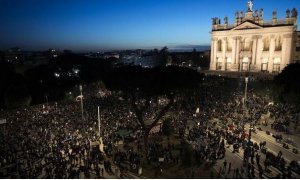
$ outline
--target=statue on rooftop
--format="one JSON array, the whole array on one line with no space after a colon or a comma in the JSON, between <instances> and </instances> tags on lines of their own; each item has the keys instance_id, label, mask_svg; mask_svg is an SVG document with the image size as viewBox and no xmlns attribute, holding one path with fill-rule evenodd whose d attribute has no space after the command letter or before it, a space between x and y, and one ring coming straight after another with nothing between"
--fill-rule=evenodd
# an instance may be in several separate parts
<instances>
[{"instance_id":1,"label":"statue on rooftop","mask_svg":"<svg viewBox=\"0 0 300 180\"><path fill-rule=\"evenodd\" d=\"M259 14L260 18L263 18L263 9L261 7L260 12L260 16Z\"/></svg>"},{"instance_id":2,"label":"statue on rooftop","mask_svg":"<svg viewBox=\"0 0 300 180\"><path fill-rule=\"evenodd\" d=\"M228 17L226 15L224 18L224 24L228 24Z\"/></svg>"},{"instance_id":3,"label":"statue on rooftop","mask_svg":"<svg viewBox=\"0 0 300 180\"><path fill-rule=\"evenodd\" d=\"M253 4L252 0L251 0L249 1L248 2L248 11L252 11L252 8Z\"/></svg>"},{"instance_id":4,"label":"statue on rooftop","mask_svg":"<svg viewBox=\"0 0 300 180\"><path fill-rule=\"evenodd\" d=\"M275 9L272 14L273 19L277 19L277 11Z\"/></svg>"},{"instance_id":5,"label":"statue on rooftop","mask_svg":"<svg viewBox=\"0 0 300 180\"><path fill-rule=\"evenodd\" d=\"M258 18L259 17L258 10L255 10L255 17Z\"/></svg>"},{"instance_id":6,"label":"statue on rooftop","mask_svg":"<svg viewBox=\"0 0 300 180\"><path fill-rule=\"evenodd\" d=\"M243 11L240 11L239 18L243 18Z\"/></svg>"},{"instance_id":7,"label":"statue on rooftop","mask_svg":"<svg viewBox=\"0 0 300 180\"><path fill-rule=\"evenodd\" d=\"M215 25L216 23L216 19L214 18L212 18L212 25Z\"/></svg>"},{"instance_id":8,"label":"statue on rooftop","mask_svg":"<svg viewBox=\"0 0 300 180\"><path fill-rule=\"evenodd\" d=\"M239 18L239 14L238 10L235 14L235 18L238 19Z\"/></svg>"},{"instance_id":9,"label":"statue on rooftop","mask_svg":"<svg viewBox=\"0 0 300 180\"><path fill-rule=\"evenodd\" d=\"M297 18L298 13L296 9L294 7L292 10L292 17Z\"/></svg>"},{"instance_id":10,"label":"statue on rooftop","mask_svg":"<svg viewBox=\"0 0 300 180\"><path fill-rule=\"evenodd\" d=\"M290 16L290 10L288 8L286 11L286 18L289 18Z\"/></svg>"}]
</instances>

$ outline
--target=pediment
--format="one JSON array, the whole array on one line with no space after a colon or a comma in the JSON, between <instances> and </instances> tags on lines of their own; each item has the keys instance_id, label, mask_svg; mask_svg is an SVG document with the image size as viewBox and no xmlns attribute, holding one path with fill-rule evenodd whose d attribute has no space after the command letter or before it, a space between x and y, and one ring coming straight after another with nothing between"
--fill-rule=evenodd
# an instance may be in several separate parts
<instances>
[{"instance_id":1,"label":"pediment","mask_svg":"<svg viewBox=\"0 0 300 180\"><path fill-rule=\"evenodd\" d=\"M254 23L247 21L239 25L232 29L232 31L237 30L253 29L260 29L264 28Z\"/></svg>"}]
</instances>

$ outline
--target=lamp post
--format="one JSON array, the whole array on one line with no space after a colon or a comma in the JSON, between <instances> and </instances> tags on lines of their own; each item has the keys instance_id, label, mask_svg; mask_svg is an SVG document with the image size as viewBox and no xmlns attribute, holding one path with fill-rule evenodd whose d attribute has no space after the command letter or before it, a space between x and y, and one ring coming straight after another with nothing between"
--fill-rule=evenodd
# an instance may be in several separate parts
<instances>
[{"instance_id":1,"label":"lamp post","mask_svg":"<svg viewBox=\"0 0 300 180\"><path fill-rule=\"evenodd\" d=\"M248 77L245 77L245 93L244 102L244 106L247 113L247 107L246 103L247 97L247 91ZM250 122L249 133L249 143L251 139L251 124Z\"/></svg>"},{"instance_id":2,"label":"lamp post","mask_svg":"<svg viewBox=\"0 0 300 180\"><path fill-rule=\"evenodd\" d=\"M83 110L83 98L82 89L82 85L79 86L79 87L81 95L81 99L80 97L81 101L81 107L82 121L84 119Z\"/></svg>"},{"instance_id":3,"label":"lamp post","mask_svg":"<svg viewBox=\"0 0 300 180\"><path fill-rule=\"evenodd\" d=\"M247 162L246 167L247 171L246 175L249 171L249 167L250 168L248 164L248 160L250 153L250 148L251 132L251 125L250 123L249 131L248 140L247 151L247 155L246 159L247 157L246 164ZM247 112L247 104L246 106L247 98L247 89L248 81L248 77L245 77L245 88L244 103L244 116L243 123L245 120L245 116ZM243 132L244 134L244 129L245 123L243 125Z\"/></svg>"},{"instance_id":4,"label":"lamp post","mask_svg":"<svg viewBox=\"0 0 300 180\"><path fill-rule=\"evenodd\" d=\"M246 106L247 94L247 87L248 81L248 77L245 77L245 90L244 103L245 107Z\"/></svg>"},{"instance_id":5,"label":"lamp post","mask_svg":"<svg viewBox=\"0 0 300 180\"><path fill-rule=\"evenodd\" d=\"M45 96L46 99L47 111L49 107L48 104L48 98L47 93Z\"/></svg>"},{"instance_id":6,"label":"lamp post","mask_svg":"<svg viewBox=\"0 0 300 180\"><path fill-rule=\"evenodd\" d=\"M98 105L98 127L99 133L99 137L101 137L100 131L101 127L100 120L100 109Z\"/></svg>"}]
</instances>

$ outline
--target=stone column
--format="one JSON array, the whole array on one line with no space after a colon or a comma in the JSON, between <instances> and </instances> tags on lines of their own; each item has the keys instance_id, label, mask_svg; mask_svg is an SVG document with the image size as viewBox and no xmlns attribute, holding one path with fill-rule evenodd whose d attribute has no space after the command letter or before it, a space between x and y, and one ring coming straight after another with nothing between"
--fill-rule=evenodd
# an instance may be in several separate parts
<instances>
[{"instance_id":1,"label":"stone column","mask_svg":"<svg viewBox=\"0 0 300 180\"><path fill-rule=\"evenodd\" d=\"M253 36L252 39L253 39L252 50L252 59L250 64L251 64L250 66L250 70L255 70L256 72L256 60L257 46L257 36Z\"/></svg>"},{"instance_id":2,"label":"stone column","mask_svg":"<svg viewBox=\"0 0 300 180\"><path fill-rule=\"evenodd\" d=\"M292 34L285 34L283 37L282 51L282 55L280 67L280 71L282 71L287 64L291 63L292 53Z\"/></svg>"},{"instance_id":3,"label":"stone column","mask_svg":"<svg viewBox=\"0 0 300 180\"><path fill-rule=\"evenodd\" d=\"M213 70L214 56L214 42L212 38L211 40L211 48L210 61L210 70Z\"/></svg>"},{"instance_id":4,"label":"stone column","mask_svg":"<svg viewBox=\"0 0 300 180\"><path fill-rule=\"evenodd\" d=\"M210 66L210 70L216 70L216 63L217 47L217 38L212 38L211 51L211 59Z\"/></svg>"},{"instance_id":5,"label":"stone column","mask_svg":"<svg viewBox=\"0 0 300 180\"><path fill-rule=\"evenodd\" d=\"M262 64L261 59L261 57L263 49L263 45L262 36L260 35L257 36L257 40L256 55L255 59L256 63L256 67L259 72L261 69L261 62Z\"/></svg>"},{"instance_id":6,"label":"stone column","mask_svg":"<svg viewBox=\"0 0 300 180\"><path fill-rule=\"evenodd\" d=\"M226 37L222 39L222 58L223 60L222 65L222 69L220 69L224 71L225 70L226 58L227 44L227 38Z\"/></svg>"},{"instance_id":7,"label":"stone column","mask_svg":"<svg viewBox=\"0 0 300 180\"><path fill-rule=\"evenodd\" d=\"M274 56L272 55L274 55L275 45L275 35L271 35L269 50L269 56L268 67L268 71L271 73L273 70L273 60Z\"/></svg>"},{"instance_id":8,"label":"stone column","mask_svg":"<svg viewBox=\"0 0 300 180\"><path fill-rule=\"evenodd\" d=\"M253 36L253 40L252 51L252 62L250 62L254 65L256 65L256 61L257 47L258 37L257 36Z\"/></svg>"},{"instance_id":9,"label":"stone column","mask_svg":"<svg viewBox=\"0 0 300 180\"><path fill-rule=\"evenodd\" d=\"M237 42L235 37L233 38L231 39L233 39L232 44L232 56L231 54L232 60L232 66L230 67L236 67L236 48Z\"/></svg>"},{"instance_id":10,"label":"stone column","mask_svg":"<svg viewBox=\"0 0 300 180\"><path fill-rule=\"evenodd\" d=\"M235 56L237 56L235 58L237 66L237 72L240 68L240 41L241 37L239 36L237 37L236 38L236 52Z\"/></svg>"}]
</instances>

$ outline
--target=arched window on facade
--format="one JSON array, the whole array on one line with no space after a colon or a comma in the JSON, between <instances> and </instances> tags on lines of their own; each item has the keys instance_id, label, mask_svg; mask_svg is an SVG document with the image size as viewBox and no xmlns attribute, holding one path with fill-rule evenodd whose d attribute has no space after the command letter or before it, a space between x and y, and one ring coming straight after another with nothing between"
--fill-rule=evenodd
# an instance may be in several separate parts
<instances>
[{"instance_id":1,"label":"arched window on facade","mask_svg":"<svg viewBox=\"0 0 300 180\"><path fill-rule=\"evenodd\" d=\"M273 72L279 72L280 70L280 68L281 58L277 57L275 59L274 57L273 66Z\"/></svg>"},{"instance_id":2,"label":"arched window on facade","mask_svg":"<svg viewBox=\"0 0 300 180\"><path fill-rule=\"evenodd\" d=\"M217 42L218 47L218 51L222 51L222 40L218 40L218 44Z\"/></svg>"},{"instance_id":3,"label":"arched window on facade","mask_svg":"<svg viewBox=\"0 0 300 180\"><path fill-rule=\"evenodd\" d=\"M251 51L252 49L252 39L251 38L247 38L244 40L243 47L243 51Z\"/></svg>"},{"instance_id":4,"label":"arched window on facade","mask_svg":"<svg viewBox=\"0 0 300 180\"><path fill-rule=\"evenodd\" d=\"M222 68L222 63L223 59L221 58L219 58L217 59L216 70L221 70Z\"/></svg>"},{"instance_id":5,"label":"arched window on facade","mask_svg":"<svg viewBox=\"0 0 300 180\"><path fill-rule=\"evenodd\" d=\"M232 58L230 57L229 57L226 59L225 70L229 70L230 68L230 66L232 62Z\"/></svg>"},{"instance_id":6,"label":"arched window on facade","mask_svg":"<svg viewBox=\"0 0 300 180\"><path fill-rule=\"evenodd\" d=\"M269 38L264 38L263 41L263 51L269 51L270 42Z\"/></svg>"},{"instance_id":7,"label":"arched window on facade","mask_svg":"<svg viewBox=\"0 0 300 180\"><path fill-rule=\"evenodd\" d=\"M276 38L275 43L275 51L281 51L282 49L282 40L281 36L280 36Z\"/></svg>"},{"instance_id":8,"label":"arched window on facade","mask_svg":"<svg viewBox=\"0 0 300 180\"><path fill-rule=\"evenodd\" d=\"M227 40L227 51L230 52L232 51L232 45L233 41L231 40Z\"/></svg>"},{"instance_id":9,"label":"arched window on facade","mask_svg":"<svg viewBox=\"0 0 300 180\"><path fill-rule=\"evenodd\" d=\"M261 71L266 72L268 67L268 58L262 58L261 69Z\"/></svg>"},{"instance_id":10,"label":"arched window on facade","mask_svg":"<svg viewBox=\"0 0 300 180\"><path fill-rule=\"evenodd\" d=\"M243 57L242 62L242 71L248 71L249 69L249 58L247 57Z\"/></svg>"}]
</instances>

